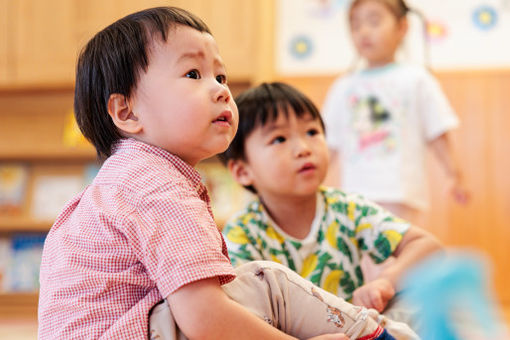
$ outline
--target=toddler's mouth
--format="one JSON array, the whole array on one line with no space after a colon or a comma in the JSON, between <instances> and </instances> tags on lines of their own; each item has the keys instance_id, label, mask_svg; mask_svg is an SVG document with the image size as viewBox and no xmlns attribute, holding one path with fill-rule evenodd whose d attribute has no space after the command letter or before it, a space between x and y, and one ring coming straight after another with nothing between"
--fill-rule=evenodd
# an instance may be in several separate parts
<instances>
[{"instance_id":1,"label":"toddler's mouth","mask_svg":"<svg viewBox=\"0 0 510 340\"><path fill-rule=\"evenodd\" d=\"M213 119L213 123L228 123L230 126L232 123L232 113L228 110L224 110L214 121Z\"/></svg>"}]
</instances>

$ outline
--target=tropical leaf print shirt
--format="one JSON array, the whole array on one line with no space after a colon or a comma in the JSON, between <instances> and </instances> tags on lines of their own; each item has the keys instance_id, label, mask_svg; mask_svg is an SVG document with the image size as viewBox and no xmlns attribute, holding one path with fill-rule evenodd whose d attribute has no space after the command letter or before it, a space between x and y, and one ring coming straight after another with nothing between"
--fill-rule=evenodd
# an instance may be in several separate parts
<instances>
[{"instance_id":1,"label":"tropical leaf print shirt","mask_svg":"<svg viewBox=\"0 0 510 340\"><path fill-rule=\"evenodd\" d=\"M320 287L347 300L351 300L353 291L364 283L360 262L362 256L365 252L377 263L384 261L392 254L410 225L377 205L358 195L348 194L336 189L321 187L318 193L317 213L309 234L305 239L297 239L290 236L280 229L270 218L259 200L252 201L228 222L223 230L231 260L234 266L255 260L271 260L285 265Z\"/></svg>"}]
</instances>

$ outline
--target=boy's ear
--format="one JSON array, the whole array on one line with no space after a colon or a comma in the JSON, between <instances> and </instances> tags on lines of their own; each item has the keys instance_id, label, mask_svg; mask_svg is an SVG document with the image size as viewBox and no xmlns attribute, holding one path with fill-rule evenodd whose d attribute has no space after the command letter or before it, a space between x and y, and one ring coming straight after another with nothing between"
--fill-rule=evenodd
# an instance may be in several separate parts
<instances>
[{"instance_id":1,"label":"boy's ear","mask_svg":"<svg viewBox=\"0 0 510 340\"><path fill-rule=\"evenodd\" d=\"M117 93L115 93L110 95L107 106L109 115L110 115L115 125L123 132L130 134L136 134L142 131L142 126L136 114L132 112L130 103L124 95Z\"/></svg>"},{"instance_id":2,"label":"boy's ear","mask_svg":"<svg viewBox=\"0 0 510 340\"><path fill-rule=\"evenodd\" d=\"M243 186L249 186L254 184L252 179L251 172L248 165L245 161L241 160L228 160L227 167L235 180L237 182Z\"/></svg>"}]
</instances>

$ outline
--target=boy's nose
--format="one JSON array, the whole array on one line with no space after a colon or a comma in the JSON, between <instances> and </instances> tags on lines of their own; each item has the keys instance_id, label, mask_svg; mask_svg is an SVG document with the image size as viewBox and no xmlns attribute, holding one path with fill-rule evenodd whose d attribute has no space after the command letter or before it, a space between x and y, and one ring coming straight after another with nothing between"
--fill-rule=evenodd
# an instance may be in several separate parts
<instances>
[{"instance_id":1,"label":"boy's nose","mask_svg":"<svg viewBox=\"0 0 510 340\"><path fill-rule=\"evenodd\" d=\"M296 157L303 157L307 156L311 154L311 150L307 142L301 139L299 139L296 143L295 149L295 153Z\"/></svg>"}]
</instances>

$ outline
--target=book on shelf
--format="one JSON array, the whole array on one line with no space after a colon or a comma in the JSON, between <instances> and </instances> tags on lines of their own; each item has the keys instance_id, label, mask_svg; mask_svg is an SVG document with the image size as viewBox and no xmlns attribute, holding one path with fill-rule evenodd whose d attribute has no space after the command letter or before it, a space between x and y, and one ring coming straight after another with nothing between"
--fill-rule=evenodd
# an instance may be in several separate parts
<instances>
[{"instance_id":1,"label":"book on shelf","mask_svg":"<svg viewBox=\"0 0 510 340\"><path fill-rule=\"evenodd\" d=\"M26 197L27 183L29 175L29 171L27 166L23 164L0 164L0 214L5 215L18 215L22 213L23 208Z\"/></svg>"},{"instance_id":2,"label":"book on shelf","mask_svg":"<svg viewBox=\"0 0 510 340\"><path fill-rule=\"evenodd\" d=\"M34 178L34 182L31 213L34 219L44 221L53 221L68 202L84 188L84 176L80 175L45 175Z\"/></svg>"},{"instance_id":3,"label":"book on shelf","mask_svg":"<svg viewBox=\"0 0 510 340\"><path fill-rule=\"evenodd\" d=\"M0 267L4 270L3 275L2 290L5 292L36 292L39 288L39 270L41 262L42 252L46 233L15 233L2 241L3 247L0 251L4 252L2 258Z\"/></svg>"},{"instance_id":4,"label":"book on shelf","mask_svg":"<svg viewBox=\"0 0 510 340\"><path fill-rule=\"evenodd\" d=\"M249 201L253 199L253 195L236 182L232 177L228 169L218 162L205 162L200 164L196 167L202 177L204 183L208 190L211 200L211 206L217 222L223 223L227 220L236 212L244 207ZM218 226L222 228L223 224Z\"/></svg>"},{"instance_id":5,"label":"book on shelf","mask_svg":"<svg viewBox=\"0 0 510 340\"><path fill-rule=\"evenodd\" d=\"M5 236L0 236L0 292L5 292L7 287L6 280L6 275L9 263L10 255L10 239Z\"/></svg>"},{"instance_id":6,"label":"book on shelf","mask_svg":"<svg viewBox=\"0 0 510 340\"><path fill-rule=\"evenodd\" d=\"M98 173L100 169L100 165L95 163L90 163L85 166L84 173L84 183L85 185L89 185L94 179Z\"/></svg>"},{"instance_id":7,"label":"book on shelf","mask_svg":"<svg viewBox=\"0 0 510 340\"><path fill-rule=\"evenodd\" d=\"M62 145L69 147L90 147L90 143L86 139L81 132L76 121L73 110L71 110L66 114L64 127L62 137Z\"/></svg>"}]
</instances>

